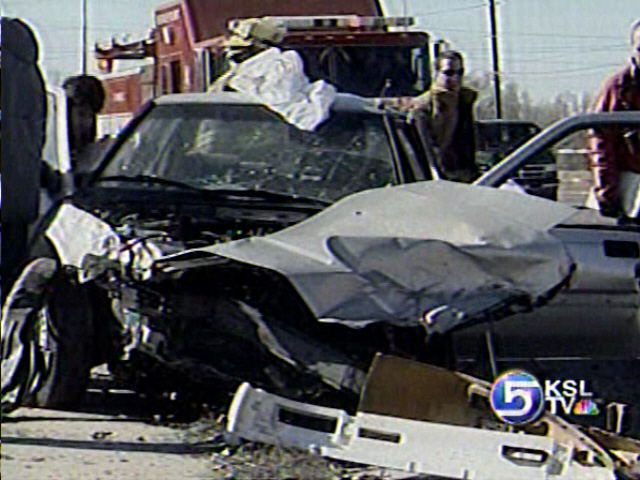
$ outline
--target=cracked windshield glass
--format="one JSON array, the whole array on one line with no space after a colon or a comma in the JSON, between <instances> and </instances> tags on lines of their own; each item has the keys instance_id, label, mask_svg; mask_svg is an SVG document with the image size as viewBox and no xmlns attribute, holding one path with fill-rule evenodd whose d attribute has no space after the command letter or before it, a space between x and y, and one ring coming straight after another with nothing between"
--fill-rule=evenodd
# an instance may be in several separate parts
<instances>
[{"instance_id":1,"label":"cracked windshield glass","mask_svg":"<svg viewBox=\"0 0 640 480\"><path fill-rule=\"evenodd\" d=\"M118 175L155 177L180 182L202 189L260 190L294 196L332 201L361 190L386 186L394 183L393 158L387 140L382 116L348 112L332 112L330 118L313 131L302 131L286 123L277 115L260 106L218 104L214 105L159 105L143 119L136 132L128 137L101 175L102 179Z\"/></svg>"}]
</instances>

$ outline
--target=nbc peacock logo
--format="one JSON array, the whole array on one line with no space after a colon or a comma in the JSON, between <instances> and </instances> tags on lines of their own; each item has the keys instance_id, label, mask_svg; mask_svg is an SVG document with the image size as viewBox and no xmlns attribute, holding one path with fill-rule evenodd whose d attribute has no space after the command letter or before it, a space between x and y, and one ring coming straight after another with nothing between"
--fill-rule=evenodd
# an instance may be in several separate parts
<instances>
[{"instance_id":1,"label":"nbc peacock logo","mask_svg":"<svg viewBox=\"0 0 640 480\"><path fill-rule=\"evenodd\" d=\"M582 399L577 402L573 410L573 415L590 415L594 416L599 414L600 411L596 403L592 400L587 398L588 399Z\"/></svg>"}]
</instances>

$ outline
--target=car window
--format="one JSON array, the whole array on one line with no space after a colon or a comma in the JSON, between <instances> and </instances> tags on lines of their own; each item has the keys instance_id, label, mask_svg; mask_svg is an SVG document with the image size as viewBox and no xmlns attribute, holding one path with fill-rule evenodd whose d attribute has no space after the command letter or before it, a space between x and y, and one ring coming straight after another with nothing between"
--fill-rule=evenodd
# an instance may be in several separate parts
<instances>
[{"instance_id":1,"label":"car window","mask_svg":"<svg viewBox=\"0 0 640 480\"><path fill-rule=\"evenodd\" d=\"M477 146L478 150L487 151L495 150L503 152L511 150L530 138L539 132L541 129L534 124L527 123L483 122L476 122L477 138Z\"/></svg>"},{"instance_id":2,"label":"car window","mask_svg":"<svg viewBox=\"0 0 640 480\"><path fill-rule=\"evenodd\" d=\"M486 172L497 164L508 155L542 130L535 124L528 122L492 121L478 121L476 125L476 162L481 172ZM552 150L544 150L535 156L525 165L512 174L509 185L523 190L527 193L545 198L554 200L558 200L558 179L556 158Z\"/></svg>"},{"instance_id":3,"label":"car window","mask_svg":"<svg viewBox=\"0 0 640 480\"><path fill-rule=\"evenodd\" d=\"M354 112L332 112L331 117L312 132L299 130L283 121L280 117L260 106L234 105L201 105L160 105L155 107L126 139L102 173L101 177L117 175L150 175L183 182L203 189L230 188L256 189L333 201L357 191L394 184L393 158L381 116Z\"/></svg>"},{"instance_id":4,"label":"car window","mask_svg":"<svg viewBox=\"0 0 640 480\"><path fill-rule=\"evenodd\" d=\"M480 121L476 123L476 161L481 171L486 171L542 130L535 123L525 122ZM539 164L549 164L555 161L553 155L550 151L545 151L536 157L535 162Z\"/></svg>"},{"instance_id":5,"label":"car window","mask_svg":"<svg viewBox=\"0 0 640 480\"><path fill-rule=\"evenodd\" d=\"M573 206L584 206L589 192L593 184L592 175L588 167L587 145L586 132L578 132L570 135L550 148L547 152L552 152L556 160L555 165L557 184L557 201ZM524 168L532 169L538 167L540 154L530 160Z\"/></svg>"},{"instance_id":6,"label":"car window","mask_svg":"<svg viewBox=\"0 0 640 480\"><path fill-rule=\"evenodd\" d=\"M507 160L506 166L515 158L519 159L517 167L515 162L510 168L502 169L504 164L496 168L501 171L500 177L486 183L485 179L480 179L480 184L489 185L496 187L505 185L505 178L510 178L511 186L514 182L526 187L527 193L555 190L555 198L551 198L571 206L597 208L597 203L593 197L592 192L594 184L594 178L589 166L592 152L589 139L594 130L584 126L580 129L572 128L572 133L561 134L557 132L548 136L546 141L539 139L526 146L524 156L519 154ZM620 141L616 143L616 148L633 148L625 145L625 138L629 134L637 135L638 130L633 124L626 126L621 124L620 126L603 128L617 128ZM555 159L555 164L541 164L538 159L542 152L549 151ZM524 164L519 162L524 158Z\"/></svg>"},{"instance_id":7,"label":"car window","mask_svg":"<svg viewBox=\"0 0 640 480\"><path fill-rule=\"evenodd\" d=\"M521 184L525 184L538 192L549 191L553 188L555 193L555 199L563 203L577 207L585 206L590 192L593 186L593 176L589 168L588 130L583 130L569 135L553 145L548 149L529 159L519 170L514 180ZM540 160L545 155L550 156L555 162L546 164Z\"/></svg>"}]
</instances>

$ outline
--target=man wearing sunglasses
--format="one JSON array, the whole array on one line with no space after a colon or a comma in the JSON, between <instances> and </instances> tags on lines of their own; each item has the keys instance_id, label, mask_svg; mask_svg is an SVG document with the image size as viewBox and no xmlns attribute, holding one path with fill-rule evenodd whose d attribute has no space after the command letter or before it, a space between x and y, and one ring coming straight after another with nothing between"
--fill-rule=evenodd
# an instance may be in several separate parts
<instances>
[{"instance_id":1,"label":"man wearing sunglasses","mask_svg":"<svg viewBox=\"0 0 640 480\"><path fill-rule=\"evenodd\" d=\"M590 165L594 180L594 186L587 202L587 206L600 209L603 214L616 217L637 217L638 213L640 182L640 132L636 129L602 128L593 132L589 139ZM596 100L594 108L594 112L631 111L640 110L640 19L633 24L630 37L632 48L629 64L606 81Z\"/></svg>"},{"instance_id":2,"label":"man wearing sunglasses","mask_svg":"<svg viewBox=\"0 0 640 480\"><path fill-rule=\"evenodd\" d=\"M436 71L433 85L429 90L412 100L408 106L408 110L416 115L418 128L425 134L429 135L439 150L441 165L445 177L450 180L465 182L470 182L477 176L478 172L475 160L475 145L473 107L478 95L476 91L462 85L464 70L463 56L458 51L448 50L441 53L436 59Z\"/></svg>"}]
</instances>

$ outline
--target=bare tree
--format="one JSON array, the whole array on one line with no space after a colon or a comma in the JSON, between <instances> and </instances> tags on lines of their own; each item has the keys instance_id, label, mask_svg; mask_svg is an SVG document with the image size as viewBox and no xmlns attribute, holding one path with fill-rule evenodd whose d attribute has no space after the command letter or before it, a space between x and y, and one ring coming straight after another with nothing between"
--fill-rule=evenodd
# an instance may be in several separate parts
<instances>
[{"instance_id":1,"label":"bare tree","mask_svg":"<svg viewBox=\"0 0 640 480\"><path fill-rule=\"evenodd\" d=\"M520 101L520 97L517 84L509 81L502 90L502 100L503 118L509 120L521 120L522 105Z\"/></svg>"}]
</instances>

